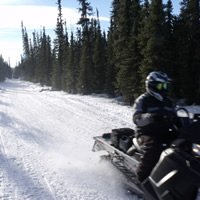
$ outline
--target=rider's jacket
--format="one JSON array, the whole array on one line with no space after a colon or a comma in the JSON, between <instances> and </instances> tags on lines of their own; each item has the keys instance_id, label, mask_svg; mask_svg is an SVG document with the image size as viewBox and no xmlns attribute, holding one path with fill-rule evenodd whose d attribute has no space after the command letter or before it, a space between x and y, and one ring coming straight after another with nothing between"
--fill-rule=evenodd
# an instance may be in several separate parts
<instances>
[{"instance_id":1,"label":"rider's jacket","mask_svg":"<svg viewBox=\"0 0 200 200\"><path fill-rule=\"evenodd\" d=\"M133 122L135 123L136 127L136 134L140 135L141 134L152 135L161 137L163 136L164 137L168 135L171 127L172 127L172 123L171 120L176 116L174 107L172 101L167 97L162 101L157 100L157 99L148 93L144 93L146 94L143 94L137 98L133 107Z\"/></svg>"}]
</instances>

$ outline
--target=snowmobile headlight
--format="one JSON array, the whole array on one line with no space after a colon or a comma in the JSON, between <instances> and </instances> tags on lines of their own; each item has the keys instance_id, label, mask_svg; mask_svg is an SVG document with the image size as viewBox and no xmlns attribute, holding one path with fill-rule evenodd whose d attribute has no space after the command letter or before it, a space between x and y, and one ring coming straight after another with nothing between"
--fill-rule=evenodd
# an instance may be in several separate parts
<instances>
[{"instance_id":1,"label":"snowmobile headlight","mask_svg":"<svg viewBox=\"0 0 200 200\"><path fill-rule=\"evenodd\" d=\"M192 146L193 151L197 157L198 156L200 159L200 144L193 144L193 148Z\"/></svg>"}]
</instances>

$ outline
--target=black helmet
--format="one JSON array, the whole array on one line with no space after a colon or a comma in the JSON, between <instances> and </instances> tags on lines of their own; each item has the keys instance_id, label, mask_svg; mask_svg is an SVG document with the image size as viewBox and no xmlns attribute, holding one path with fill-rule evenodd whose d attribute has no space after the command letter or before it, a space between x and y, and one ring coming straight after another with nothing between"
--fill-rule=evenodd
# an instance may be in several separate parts
<instances>
[{"instance_id":1,"label":"black helmet","mask_svg":"<svg viewBox=\"0 0 200 200\"><path fill-rule=\"evenodd\" d=\"M171 80L168 76L168 75L162 72L158 71L153 71L147 76L146 81L146 88L147 92L156 98L161 101L163 101L163 100L167 95L168 88L167 87L169 82L171 82Z\"/></svg>"}]
</instances>

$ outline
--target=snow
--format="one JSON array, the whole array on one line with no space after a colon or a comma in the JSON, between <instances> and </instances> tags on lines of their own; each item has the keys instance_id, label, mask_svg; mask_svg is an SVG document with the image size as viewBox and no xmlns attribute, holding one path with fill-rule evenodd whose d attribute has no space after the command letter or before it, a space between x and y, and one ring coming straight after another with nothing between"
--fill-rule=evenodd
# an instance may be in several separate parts
<instances>
[{"instance_id":1,"label":"snow","mask_svg":"<svg viewBox=\"0 0 200 200\"><path fill-rule=\"evenodd\" d=\"M0 84L0 199L3 200L137 200L137 197L129 194L122 186L119 172L112 167L110 163L100 163L99 158L100 152L92 153L93 138L114 128L128 127L133 128L132 117L132 107L121 105L115 99L111 99L94 95L89 96L73 95L59 91L51 91L46 87L42 87L38 84L12 79ZM197 107L190 107L192 113L197 111Z\"/></svg>"},{"instance_id":2,"label":"snow","mask_svg":"<svg viewBox=\"0 0 200 200\"><path fill-rule=\"evenodd\" d=\"M111 128L128 127L132 127L131 116L131 108L120 105L112 99L95 96L91 96L71 95L64 92L50 91L46 88L39 87L40 85L18 80L8 80L0 85L0 188L0 200L7 200L92 200L122 200L135 199L130 195L121 186L118 172L113 169L109 164L100 164L98 152L96 153L92 152L93 136L100 135L105 132L109 132Z\"/></svg>"}]
</instances>

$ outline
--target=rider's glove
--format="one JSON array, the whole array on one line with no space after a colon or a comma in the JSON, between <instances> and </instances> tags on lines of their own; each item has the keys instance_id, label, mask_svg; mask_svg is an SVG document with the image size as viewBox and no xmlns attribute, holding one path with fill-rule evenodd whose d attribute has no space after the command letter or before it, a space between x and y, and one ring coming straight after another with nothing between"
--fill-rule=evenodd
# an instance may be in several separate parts
<instances>
[{"instance_id":1,"label":"rider's glove","mask_svg":"<svg viewBox=\"0 0 200 200\"><path fill-rule=\"evenodd\" d=\"M148 125L152 123L154 120L152 117L152 114L150 113L143 113L145 114L141 114L137 115L135 120L136 124L140 127L143 127Z\"/></svg>"}]
</instances>

